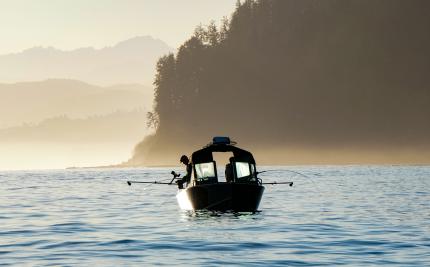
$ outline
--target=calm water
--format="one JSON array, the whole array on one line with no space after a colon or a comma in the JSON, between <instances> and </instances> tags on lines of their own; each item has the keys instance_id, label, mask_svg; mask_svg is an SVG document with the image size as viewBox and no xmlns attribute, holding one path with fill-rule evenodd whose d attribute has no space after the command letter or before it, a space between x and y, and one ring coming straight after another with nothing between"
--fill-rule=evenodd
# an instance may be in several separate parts
<instances>
[{"instance_id":1,"label":"calm water","mask_svg":"<svg viewBox=\"0 0 430 267\"><path fill-rule=\"evenodd\" d=\"M373 265L430 266L430 167L368 166L307 166L303 167L271 167L259 168L274 170L260 175L266 181L295 181L293 188L285 185L267 186L260 206L261 212L254 214L219 214L207 212L191 213L179 210L175 198L176 188L172 186L154 185L148 186L137 184L130 187L125 183L126 179L145 180L157 180L169 178L171 169L73 170L50 171L0 172L0 265L37 266L57 265L66 266L117 266L170 265L174 264L207 266L216 265L274 266L279 265L302 266L329 265L369 266ZM300 171L310 178L297 175L286 170Z\"/></svg>"}]
</instances>

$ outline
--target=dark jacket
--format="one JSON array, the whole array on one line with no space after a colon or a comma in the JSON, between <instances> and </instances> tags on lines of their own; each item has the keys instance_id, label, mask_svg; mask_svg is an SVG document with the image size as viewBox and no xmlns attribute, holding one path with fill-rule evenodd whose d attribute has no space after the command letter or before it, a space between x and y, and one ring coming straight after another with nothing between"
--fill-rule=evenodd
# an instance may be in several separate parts
<instances>
[{"instance_id":1,"label":"dark jacket","mask_svg":"<svg viewBox=\"0 0 430 267\"><path fill-rule=\"evenodd\" d=\"M191 181L192 169L192 164L190 163L188 163L186 167L186 173L182 179L184 182L189 183Z\"/></svg>"},{"instance_id":2,"label":"dark jacket","mask_svg":"<svg viewBox=\"0 0 430 267\"><path fill-rule=\"evenodd\" d=\"M192 168L192 164L190 163L188 163L186 167L186 173L183 177L183 178L177 181L178 187L179 189L183 189L184 187L184 183L187 183L187 185L189 184L191 180Z\"/></svg>"}]
</instances>

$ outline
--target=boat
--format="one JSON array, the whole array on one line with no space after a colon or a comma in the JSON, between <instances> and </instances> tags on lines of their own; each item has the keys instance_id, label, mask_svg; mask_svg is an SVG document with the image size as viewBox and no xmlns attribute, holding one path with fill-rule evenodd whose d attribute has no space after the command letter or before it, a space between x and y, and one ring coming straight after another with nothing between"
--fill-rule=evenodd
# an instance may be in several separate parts
<instances>
[{"instance_id":1,"label":"boat","mask_svg":"<svg viewBox=\"0 0 430 267\"><path fill-rule=\"evenodd\" d=\"M194 152L191 157L192 171L191 179L187 186L179 189L176 196L180 208L184 210L204 210L223 211L246 212L253 212L257 211L265 188L261 179L257 177L256 163L252 153L236 146L236 143L231 141L229 137L214 137L212 142L203 148ZM214 160L213 153L232 153L229 162L226 166L225 181L220 181L217 168L217 164Z\"/></svg>"},{"instance_id":2,"label":"boat","mask_svg":"<svg viewBox=\"0 0 430 267\"><path fill-rule=\"evenodd\" d=\"M257 172L255 159L250 152L236 146L236 142L231 141L229 137L214 137L211 143L201 149L194 152L191 157L191 176L185 188L182 181L177 181L178 191L176 198L181 209L194 211L199 210L244 212L257 212L266 184L287 184L292 187L293 182L263 182L257 175L267 171ZM231 155L225 167L225 177L218 175L217 161L214 161L213 153L230 153ZM173 177L170 182L154 181L126 181L129 186L135 183L142 184L150 184L175 185L174 181L181 176L172 170Z\"/></svg>"}]
</instances>

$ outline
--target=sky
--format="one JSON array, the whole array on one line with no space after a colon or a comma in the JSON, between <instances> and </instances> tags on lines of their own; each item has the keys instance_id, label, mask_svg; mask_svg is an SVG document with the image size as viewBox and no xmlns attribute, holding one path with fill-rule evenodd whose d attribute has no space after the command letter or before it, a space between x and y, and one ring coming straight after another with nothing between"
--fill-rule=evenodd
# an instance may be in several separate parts
<instances>
[{"instance_id":1,"label":"sky","mask_svg":"<svg viewBox=\"0 0 430 267\"><path fill-rule=\"evenodd\" d=\"M234 9L236 0L100 0L0 0L0 55L18 52L36 46L50 46L64 50L71 50L82 47L90 47L100 48L112 45L135 36L149 35L162 40L171 46L176 48L186 40L191 35L198 24L207 24L213 19L218 23L223 16L230 16Z\"/></svg>"}]
</instances>

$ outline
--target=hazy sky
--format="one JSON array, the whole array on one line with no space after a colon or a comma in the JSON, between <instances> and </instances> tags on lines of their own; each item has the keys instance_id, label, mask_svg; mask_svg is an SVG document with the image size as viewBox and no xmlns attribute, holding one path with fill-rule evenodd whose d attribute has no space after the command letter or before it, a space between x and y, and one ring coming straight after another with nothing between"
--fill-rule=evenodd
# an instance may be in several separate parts
<instances>
[{"instance_id":1,"label":"hazy sky","mask_svg":"<svg viewBox=\"0 0 430 267\"><path fill-rule=\"evenodd\" d=\"M166 42L175 48L188 38L198 23L206 24L213 18L217 23L223 16L231 14L235 7L236 0L88 0L0 0L0 55L20 51L35 46L52 46L64 50L92 46L98 48L113 45L118 42L139 35L150 35Z\"/></svg>"}]
</instances>

